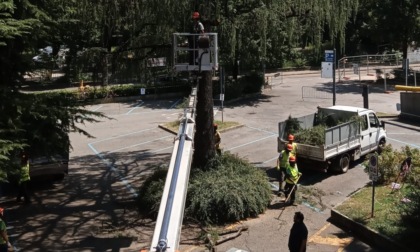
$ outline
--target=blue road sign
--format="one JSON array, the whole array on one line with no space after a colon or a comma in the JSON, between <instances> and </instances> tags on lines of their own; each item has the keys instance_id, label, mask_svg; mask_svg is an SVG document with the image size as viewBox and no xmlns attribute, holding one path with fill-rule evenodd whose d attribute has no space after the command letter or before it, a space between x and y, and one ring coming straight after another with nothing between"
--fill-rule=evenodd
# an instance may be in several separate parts
<instances>
[{"instance_id":1,"label":"blue road sign","mask_svg":"<svg viewBox=\"0 0 420 252\"><path fill-rule=\"evenodd\" d=\"M334 51L332 50L325 50L325 61L328 62L333 62L334 60Z\"/></svg>"}]
</instances>

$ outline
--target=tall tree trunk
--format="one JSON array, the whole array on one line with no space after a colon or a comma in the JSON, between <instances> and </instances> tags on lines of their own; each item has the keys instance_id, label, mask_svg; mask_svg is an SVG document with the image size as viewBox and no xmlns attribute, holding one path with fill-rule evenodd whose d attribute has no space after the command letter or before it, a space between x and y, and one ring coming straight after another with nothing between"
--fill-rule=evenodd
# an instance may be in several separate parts
<instances>
[{"instance_id":1,"label":"tall tree trunk","mask_svg":"<svg viewBox=\"0 0 420 252\"><path fill-rule=\"evenodd\" d=\"M212 71L206 71L201 73L201 78L199 84L197 96L196 115L196 129L194 141L193 167L204 168L208 160L215 156L214 136L213 121L214 123L213 108L212 75Z\"/></svg>"}]
</instances>

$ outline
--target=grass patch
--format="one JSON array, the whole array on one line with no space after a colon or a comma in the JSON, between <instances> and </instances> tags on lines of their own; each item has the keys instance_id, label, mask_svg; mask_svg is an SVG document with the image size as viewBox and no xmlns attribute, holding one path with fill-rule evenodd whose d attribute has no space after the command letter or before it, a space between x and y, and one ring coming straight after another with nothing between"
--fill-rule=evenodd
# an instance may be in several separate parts
<instances>
[{"instance_id":1,"label":"grass patch","mask_svg":"<svg viewBox=\"0 0 420 252\"><path fill-rule=\"evenodd\" d=\"M240 123L231 121L224 121L224 122L216 120L215 123L218 124L218 128L219 132L222 132L227 129L233 127L240 125ZM178 120L174 121L163 124L163 128L164 127L174 132L178 132L179 128L180 122L181 121Z\"/></svg>"},{"instance_id":2,"label":"grass patch","mask_svg":"<svg viewBox=\"0 0 420 252\"><path fill-rule=\"evenodd\" d=\"M395 114L380 112L376 112L376 114L379 118L383 117L387 117L392 116L397 117L398 115L399 114Z\"/></svg>"},{"instance_id":3,"label":"grass patch","mask_svg":"<svg viewBox=\"0 0 420 252\"><path fill-rule=\"evenodd\" d=\"M414 192L414 188L411 186L406 184L401 190L395 190L392 194L390 186L379 186L375 187L374 218L371 218L372 198L372 187L365 187L341 205L336 208L336 210L353 220L379 232L380 233L409 248L414 248L418 245L414 241L420 236L420 230L416 224L416 221L412 222L412 212L406 211L410 204L415 205L416 199L411 198L412 202L410 203L402 203L401 200Z\"/></svg>"}]
</instances>

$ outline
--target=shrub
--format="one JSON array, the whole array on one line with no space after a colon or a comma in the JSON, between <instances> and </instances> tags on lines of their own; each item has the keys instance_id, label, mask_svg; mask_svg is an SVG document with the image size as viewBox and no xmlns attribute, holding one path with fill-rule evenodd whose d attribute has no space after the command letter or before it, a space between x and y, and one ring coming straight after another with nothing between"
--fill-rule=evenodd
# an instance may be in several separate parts
<instances>
[{"instance_id":1,"label":"shrub","mask_svg":"<svg viewBox=\"0 0 420 252\"><path fill-rule=\"evenodd\" d=\"M259 73L254 71L249 74L239 79L239 85L243 86L244 87L243 92L244 94L255 93L260 92L262 87L264 83L264 78L261 73Z\"/></svg>"},{"instance_id":2,"label":"shrub","mask_svg":"<svg viewBox=\"0 0 420 252\"><path fill-rule=\"evenodd\" d=\"M244 94L244 88L240 83L239 81L236 81L232 79L227 79L225 83L225 100L231 100L240 97Z\"/></svg>"},{"instance_id":3,"label":"shrub","mask_svg":"<svg viewBox=\"0 0 420 252\"><path fill-rule=\"evenodd\" d=\"M203 223L221 223L231 221L235 221L249 217L255 217L264 212L271 200L271 190L268 184L268 180L264 172L256 168L249 163L230 153L225 153L221 156L218 156L211 160L207 166L205 171L193 168L187 195L186 208L186 216L191 217ZM140 190L139 197L139 208L153 217L157 217L160 202L165 182L166 170L158 170L144 183Z\"/></svg>"},{"instance_id":4,"label":"shrub","mask_svg":"<svg viewBox=\"0 0 420 252\"><path fill-rule=\"evenodd\" d=\"M204 223L220 223L238 220L249 217L255 217L264 212L271 199L271 193L265 173L235 155L229 153L225 153L221 156L217 156L208 163L207 171L196 171L191 182L188 194L188 204L187 211L188 215Z\"/></svg>"},{"instance_id":5,"label":"shrub","mask_svg":"<svg viewBox=\"0 0 420 252\"><path fill-rule=\"evenodd\" d=\"M388 184L396 180L400 171L400 167L403 161L408 157L412 158L411 172L407 176L404 182L412 184L417 187L420 187L420 180L419 182L420 171L417 169L420 165L420 153L419 149L413 148L406 146L402 148L398 151L393 149L391 145L387 145L378 157L378 161L379 177L377 183L382 184ZM365 171L368 172L369 162L368 164L369 157L374 154L368 154L365 163Z\"/></svg>"},{"instance_id":6,"label":"shrub","mask_svg":"<svg viewBox=\"0 0 420 252\"><path fill-rule=\"evenodd\" d=\"M166 177L167 173L167 169L160 168L156 171L148 178L146 180L143 184L139 191L138 206L140 211L149 215L154 218L156 218L158 213L163 192Z\"/></svg>"}]
</instances>

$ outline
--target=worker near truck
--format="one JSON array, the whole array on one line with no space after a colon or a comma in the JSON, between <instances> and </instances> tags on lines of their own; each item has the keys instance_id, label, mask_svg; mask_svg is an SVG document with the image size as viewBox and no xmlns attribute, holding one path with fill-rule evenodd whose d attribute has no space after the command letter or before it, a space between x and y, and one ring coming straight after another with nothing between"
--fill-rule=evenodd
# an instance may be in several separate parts
<instances>
[{"instance_id":1,"label":"worker near truck","mask_svg":"<svg viewBox=\"0 0 420 252\"><path fill-rule=\"evenodd\" d=\"M284 186L285 188L284 182L285 184L286 169L289 164L289 158L290 158L293 147L291 144L285 144L285 149L281 151L277 160L277 167L278 173L279 185L278 196L281 196L282 193L284 193Z\"/></svg>"},{"instance_id":2,"label":"worker near truck","mask_svg":"<svg viewBox=\"0 0 420 252\"><path fill-rule=\"evenodd\" d=\"M298 144L294 143L294 135L290 134L288 136L288 144L291 144L293 149L292 148L292 152L291 150L293 156L297 157L297 145Z\"/></svg>"},{"instance_id":3,"label":"worker near truck","mask_svg":"<svg viewBox=\"0 0 420 252\"><path fill-rule=\"evenodd\" d=\"M289 199L289 202L284 202L287 204L291 205L295 205L295 196L297 184L299 179L302 174L298 170L298 168L296 162L296 157L292 155L289 158L289 164L286 169L286 182L285 189L286 199Z\"/></svg>"}]
</instances>

